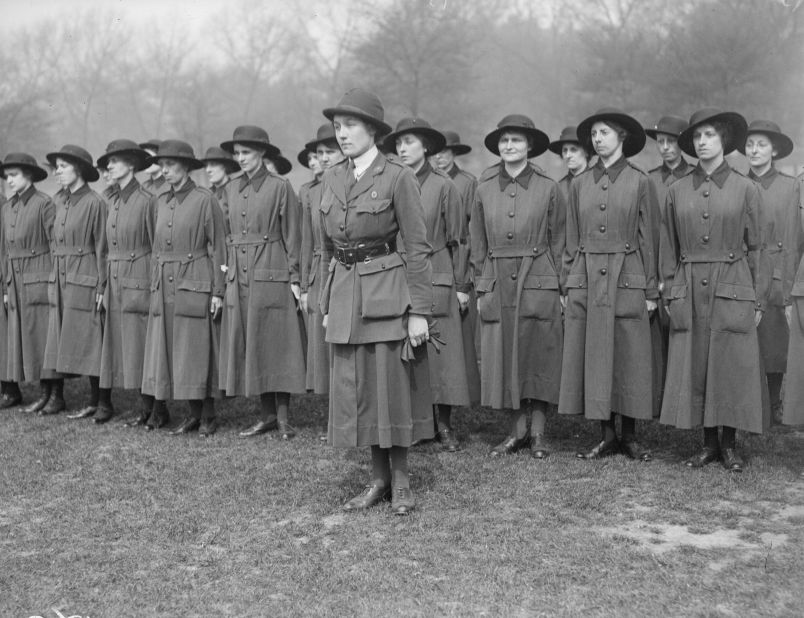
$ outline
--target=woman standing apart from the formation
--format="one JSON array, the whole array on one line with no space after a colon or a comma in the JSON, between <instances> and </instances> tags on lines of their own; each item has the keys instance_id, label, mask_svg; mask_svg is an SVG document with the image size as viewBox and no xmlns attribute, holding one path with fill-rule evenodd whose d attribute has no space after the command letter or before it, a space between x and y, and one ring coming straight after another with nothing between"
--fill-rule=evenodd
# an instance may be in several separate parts
<instances>
[{"instance_id":1,"label":"woman standing apart from the formation","mask_svg":"<svg viewBox=\"0 0 804 618\"><path fill-rule=\"evenodd\" d=\"M558 139L550 143L549 150L561 157L567 167L567 174L558 181L564 200L568 202L570 185L573 178L574 178L586 170L589 164L589 154L584 146L578 141L577 132L577 127L573 126L567 126L562 131Z\"/></svg>"},{"instance_id":2,"label":"woman standing apart from the formation","mask_svg":"<svg viewBox=\"0 0 804 618\"><path fill-rule=\"evenodd\" d=\"M221 148L213 146L207 149L205 156L199 160L204 164L207 177L210 183L210 188L218 201L222 200L225 188L230 181L230 175L238 171L240 167L232 157L232 155Z\"/></svg>"},{"instance_id":3,"label":"woman standing apart from the formation","mask_svg":"<svg viewBox=\"0 0 804 618\"><path fill-rule=\"evenodd\" d=\"M561 371L562 331L559 289L559 267L564 245L566 208L557 183L538 170L527 160L546 152L550 139L526 116L514 114L504 117L485 139L486 148L502 159L480 176L471 220L471 259L474 267L478 309L481 325L481 403L496 409L512 410L509 436L490 451L492 456L508 455L530 443L531 455L538 459L546 458L552 449L544 436L548 405L558 402Z\"/></svg>"},{"instance_id":4,"label":"woman standing apart from the formation","mask_svg":"<svg viewBox=\"0 0 804 618\"><path fill-rule=\"evenodd\" d=\"M769 282L762 261L759 190L755 184L729 167L724 156L745 143L746 123L740 114L709 108L693 113L688 128L681 133L678 140L683 152L700 159L694 171L672 184L668 191L662 230L660 260L664 289L663 299L670 318L670 332L667 375L661 422L685 429L704 425L704 448L684 463L691 467L700 467L722 458L724 466L730 471L741 472L744 465L736 450L735 439L736 429L759 433L763 431L760 364L756 327L762 316ZM718 437L718 427L722 427L722 437Z\"/></svg>"},{"instance_id":5,"label":"woman standing apart from the formation","mask_svg":"<svg viewBox=\"0 0 804 618\"><path fill-rule=\"evenodd\" d=\"M109 171L111 185L105 193L108 206L106 233L108 250L107 261L107 287L104 299L105 319L101 360L100 387L106 389L119 388L140 390L142 385L144 355L150 297L151 253L156 212L156 198L141 187L133 174L144 169L148 154L131 140L120 139L112 142L107 146L105 154L98 159L98 167ZM154 407L154 396L142 394L140 410L123 421L128 426L144 426ZM156 415L161 417L161 409Z\"/></svg>"},{"instance_id":6,"label":"woman standing apart from the formation","mask_svg":"<svg viewBox=\"0 0 804 618\"><path fill-rule=\"evenodd\" d=\"M44 366L59 373L88 376L91 389L90 402L69 418L83 418L95 415L95 423L105 423L113 414L109 389L99 389L103 327L102 302L107 277L106 206L99 195L90 189L86 182L98 181L99 175L88 152L79 146L66 145L58 152L49 153L46 158L55 168L55 175L62 188L54 197L56 212L52 242L53 267L50 278L49 300L50 308ZM63 394L57 381L52 397L63 405Z\"/></svg>"},{"instance_id":7,"label":"woman standing apart from the formation","mask_svg":"<svg viewBox=\"0 0 804 618\"><path fill-rule=\"evenodd\" d=\"M578 126L577 134L582 143L591 144L599 158L595 165L572 181L567 216L567 234L561 285L566 295L565 340L559 414L580 414L601 424L601 441L589 451L576 453L579 458L595 459L621 451L632 459L650 461L651 453L636 440L635 419L652 419L652 379L649 313L656 310L658 294L650 213L652 194L647 175L626 160L641 151L646 141L644 130L635 119L619 110L606 107L586 119ZM616 438L615 413L621 416L621 439Z\"/></svg>"},{"instance_id":8,"label":"woman standing apart from the formation","mask_svg":"<svg viewBox=\"0 0 804 618\"><path fill-rule=\"evenodd\" d=\"M270 143L268 134L260 127L242 126L235 129L232 140L222 143L221 148L233 154L244 174L226 186L221 202L227 225L227 258L226 291L222 328L221 385L228 396L260 395L262 419L239 435L247 438L278 427L281 439L291 439L296 432L288 421L289 393L304 393L306 373L303 342L303 322L296 303L300 296L300 277L299 260L301 240L300 212L294 191L288 181L268 171L262 159L279 156L279 150Z\"/></svg>"},{"instance_id":9,"label":"woman standing apart from the formation","mask_svg":"<svg viewBox=\"0 0 804 618\"><path fill-rule=\"evenodd\" d=\"M393 514L406 515L416 507L410 488L407 459L408 447L415 441L433 437L429 385L417 381L426 373L415 366L427 358L423 348L429 338L428 322L433 300L427 231L415 175L410 169L383 156L375 145L375 138L392 130L383 121L384 112L380 100L373 94L358 88L346 92L336 107L325 109L323 114L332 121L341 149L349 159L348 165L338 165L325 172L320 210L325 243L321 269L329 272L320 305L324 317L327 341L331 343L329 442L336 447L372 446L372 479L364 492L345 503L348 511L370 508L391 496ZM397 236L401 231L408 259L403 260L397 251Z\"/></svg>"},{"instance_id":10,"label":"woman standing apart from the formation","mask_svg":"<svg viewBox=\"0 0 804 618\"><path fill-rule=\"evenodd\" d=\"M189 400L190 415L171 433L182 434L198 430L204 437L213 434L218 428L213 399L218 393L218 323L224 290L224 277L222 267L225 263L224 224L220 207L210 191L196 186L189 176L190 171L204 167L196 158L190 145L180 140L164 140L156 156L148 159L147 164L158 163L170 188L158 196L156 221L152 247L151 298L145 347L142 392L162 401L169 399ZM166 423L166 418L153 419L156 427Z\"/></svg>"},{"instance_id":11,"label":"woman standing apart from the formation","mask_svg":"<svg viewBox=\"0 0 804 618\"><path fill-rule=\"evenodd\" d=\"M33 157L24 153L11 153L5 158L0 171L12 193L12 197L2 208L2 230L0 254L4 260L4 301L8 320L7 339L8 364L7 377L16 392L6 391L7 396L15 396L21 402L18 384L25 381L40 380L41 396L23 410L29 413L49 414L57 412L64 408L64 402L60 395L63 391L63 380L55 371L43 369L49 319L48 280L53 270L53 261L50 246L55 215L55 205L49 196L37 190L34 184L45 179L48 173L38 165ZM54 390L60 394L54 398Z\"/></svg>"},{"instance_id":12,"label":"woman standing apart from the formation","mask_svg":"<svg viewBox=\"0 0 804 618\"><path fill-rule=\"evenodd\" d=\"M774 163L789 155L793 149L793 142L775 123L757 119L748 128L744 151L750 165L749 178L756 182L761 198L762 241L772 272L768 300L757 331L773 419L777 424L782 421L781 387L787 367L790 326L793 311L791 294L801 253L799 247L801 241L800 204L799 184L796 179L777 170ZM797 385L788 384L788 388L797 389Z\"/></svg>"},{"instance_id":13,"label":"woman standing apart from the formation","mask_svg":"<svg viewBox=\"0 0 804 618\"><path fill-rule=\"evenodd\" d=\"M465 312L470 301L466 256L458 251L465 231L460 194L446 173L432 168L426 158L440 151L446 143L445 137L420 118L405 118L398 123L395 131L384 139L385 150L395 149L402 163L414 170L420 189L428 241L431 246L430 258L432 270L433 298L432 318L436 318L441 338L448 343L439 352L428 357L432 398L437 435L443 450L454 452L459 449L459 443L451 424L452 407L470 405L470 401L461 323L461 312Z\"/></svg>"}]
</instances>

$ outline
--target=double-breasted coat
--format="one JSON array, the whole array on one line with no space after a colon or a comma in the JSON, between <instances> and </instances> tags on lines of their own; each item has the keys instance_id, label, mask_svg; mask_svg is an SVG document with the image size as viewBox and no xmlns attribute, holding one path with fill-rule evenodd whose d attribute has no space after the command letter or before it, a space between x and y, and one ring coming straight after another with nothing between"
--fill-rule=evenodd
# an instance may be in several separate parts
<instances>
[{"instance_id":1,"label":"double-breasted coat","mask_svg":"<svg viewBox=\"0 0 804 618\"><path fill-rule=\"evenodd\" d=\"M254 395L267 392L304 393L306 375L303 324L290 284L300 284L301 216L295 193L287 180L262 167L251 177L244 175L226 185L221 204L226 222L227 274L222 327L221 370L221 385L227 395Z\"/></svg>"},{"instance_id":2,"label":"double-breasted coat","mask_svg":"<svg viewBox=\"0 0 804 618\"><path fill-rule=\"evenodd\" d=\"M115 185L111 187L107 197L108 213L106 224L107 252L107 286L104 301L106 318L103 339L100 384L101 388L139 389L142 384L146 337L150 304L151 274L151 254L156 214L156 198L141 187L137 179L132 179L122 190Z\"/></svg>"},{"instance_id":3,"label":"double-breasted coat","mask_svg":"<svg viewBox=\"0 0 804 618\"><path fill-rule=\"evenodd\" d=\"M163 176L160 176L155 179L151 178L147 178L141 185L145 190L157 197L161 194L170 190L170 185L165 180Z\"/></svg>"},{"instance_id":4,"label":"double-breasted coat","mask_svg":"<svg viewBox=\"0 0 804 618\"><path fill-rule=\"evenodd\" d=\"M2 206L2 230L0 253L3 257L4 289L8 296L7 315L7 344L8 364L5 376L9 381L20 382L54 378L55 372L43 370L49 320L48 281L53 270L53 260L51 256L51 243L56 207L50 196L38 190L32 185L20 195L15 195Z\"/></svg>"},{"instance_id":5,"label":"double-breasted coat","mask_svg":"<svg viewBox=\"0 0 804 618\"><path fill-rule=\"evenodd\" d=\"M53 267L50 274L48 294L50 306L44 366L62 373L95 376L100 376L103 323L102 312L97 308L96 297L105 293L107 272L107 248L105 231L107 208L101 197L85 184L73 193L63 188L54 197L56 209L52 240Z\"/></svg>"},{"instance_id":6,"label":"double-breasted coat","mask_svg":"<svg viewBox=\"0 0 804 618\"><path fill-rule=\"evenodd\" d=\"M693 172L670 185L665 206L660 253L661 274L664 282L664 298L670 317L670 334L666 384L660 422L682 428L727 426L759 433L763 428L760 367L755 311L765 308L769 279L762 258L759 190L753 182L735 171L724 161L714 172L708 174L698 165Z\"/></svg>"},{"instance_id":7,"label":"double-breasted coat","mask_svg":"<svg viewBox=\"0 0 804 618\"><path fill-rule=\"evenodd\" d=\"M171 189L159 195L152 245L150 300L143 372L142 392L161 400L174 399L195 400L218 395L219 326L210 312L211 297L224 295L224 276L221 266L225 265L225 232L222 212L212 193L188 179L178 190Z\"/></svg>"},{"instance_id":8,"label":"double-breasted coat","mask_svg":"<svg viewBox=\"0 0 804 618\"><path fill-rule=\"evenodd\" d=\"M559 283L561 257L564 249L566 206L557 183L530 164L515 179L508 176L503 164L499 163L485 171L479 180L470 224L472 265L474 269L481 331L481 404L498 409L519 409L522 400L531 399L554 403L558 401L561 372L560 358L563 344Z\"/></svg>"},{"instance_id":9,"label":"double-breasted coat","mask_svg":"<svg viewBox=\"0 0 804 618\"><path fill-rule=\"evenodd\" d=\"M342 162L324 173L320 215L324 237L322 269L326 282L321 294L320 309L328 318L326 341L332 344L328 436L333 446L409 446L412 442L434 436L426 349L420 345L411 359L406 352L408 314L430 317L433 301L432 270L429 257L430 251L418 184L412 170L372 149L376 156L356 182L352 162ZM368 247L377 253L371 257L352 263L334 258L333 251ZM406 260L394 249L399 232L404 240Z\"/></svg>"},{"instance_id":10,"label":"double-breasted coat","mask_svg":"<svg viewBox=\"0 0 804 618\"><path fill-rule=\"evenodd\" d=\"M656 265L650 216L652 190L647 175L629 162L624 156L606 168L600 160L572 181L568 207L562 283L567 299L559 414L584 414L588 419L607 420L614 411L633 418L648 419L652 417L652 381L650 325L645 299L657 299Z\"/></svg>"}]
</instances>

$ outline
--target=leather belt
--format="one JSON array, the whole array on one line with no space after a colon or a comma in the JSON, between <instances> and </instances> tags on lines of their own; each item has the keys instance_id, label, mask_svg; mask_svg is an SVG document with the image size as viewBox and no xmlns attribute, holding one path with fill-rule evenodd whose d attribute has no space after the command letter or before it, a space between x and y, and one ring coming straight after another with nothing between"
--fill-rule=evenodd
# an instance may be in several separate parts
<instances>
[{"instance_id":1,"label":"leather belt","mask_svg":"<svg viewBox=\"0 0 804 618\"><path fill-rule=\"evenodd\" d=\"M388 242L376 245L359 245L355 247L335 247L334 256L337 261L346 266L349 266L360 261L366 261L378 257L384 256L396 252L396 240L390 240Z\"/></svg>"}]
</instances>

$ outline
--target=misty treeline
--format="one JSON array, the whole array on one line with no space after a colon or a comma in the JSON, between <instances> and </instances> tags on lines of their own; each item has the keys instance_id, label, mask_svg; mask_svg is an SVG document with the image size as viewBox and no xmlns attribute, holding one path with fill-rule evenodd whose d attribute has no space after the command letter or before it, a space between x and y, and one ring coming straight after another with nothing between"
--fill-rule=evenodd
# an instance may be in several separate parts
<instances>
[{"instance_id":1,"label":"misty treeline","mask_svg":"<svg viewBox=\"0 0 804 618\"><path fill-rule=\"evenodd\" d=\"M321 109L336 102L345 89L359 85L376 91L383 99L390 124L407 115L421 115L438 127L457 130L475 148L476 166L490 160L481 147L483 135L506 113L526 113L552 137L603 105L620 106L648 125L669 112L686 117L705 104L741 111L749 120L760 117L774 120L800 144L804 144L801 107L804 100L804 39L801 0L366 0L274 0L262 2L226 2L199 33L190 33L180 17L166 12L135 23L116 20L109 10L71 11L68 3L26 29L11 33L0 45L0 151L28 150L38 156L69 141L87 146L96 157L112 138L180 137L200 151L229 137L236 124L260 124L291 159L324 120Z\"/></svg>"}]
</instances>

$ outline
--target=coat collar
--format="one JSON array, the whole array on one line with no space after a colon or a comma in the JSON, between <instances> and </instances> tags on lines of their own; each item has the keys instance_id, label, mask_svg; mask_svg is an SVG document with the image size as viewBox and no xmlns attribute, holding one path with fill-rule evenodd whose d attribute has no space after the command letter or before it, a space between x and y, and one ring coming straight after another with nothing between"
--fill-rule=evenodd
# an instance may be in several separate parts
<instances>
[{"instance_id":1,"label":"coat collar","mask_svg":"<svg viewBox=\"0 0 804 618\"><path fill-rule=\"evenodd\" d=\"M718 188L722 188L727 178L731 172L731 169L725 159L713 173L707 175L699 163L695 168L693 172L693 187L696 191L706 179L711 178L716 184Z\"/></svg>"},{"instance_id":2,"label":"coat collar","mask_svg":"<svg viewBox=\"0 0 804 618\"><path fill-rule=\"evenodd\" d=\"M628 164L625 156L622 156L606 169L600 157L592 168L595 183L599 182L603 175L607 175L612 183L615 182L622 171Z\"/></svg>"},{"instance_id":3,"label":"coat collar","mask_svg":"<svg viewBox=\"0 0 804 618\"><path fill-rule=\"evenodd\" d=\"M187 181L178 190L170 189L166 193L168 202L175 197L176 200L181 204L196 186L193 180L188 177Z\"/></svg>"},{"instance_id":4,"label":"coat collar","mask_svg":"<svg viewBox=\"0 0 804 618\"><path fill-rule=\"evenodd\" d=\"M461 169L454 161L452 165L446 172L452 180L453 179L460 173Z\"/></svg>"},{"instance_id":5,"label":"coat collar","mask_svg":"<svg viewBox=\"0 0 804 618\"><path fill-rule=\"evenodd\" d=\"M244 173L240 179L239 192L243 192L249 185L253 186L255 191L259 192L266 179L269 175L267 168L262 164L255 174L251 177Z\"/></svg>"},{"instance_id":6,"label":"coat collar","mask_svg":"<svg viewBox=\"0 0 804 618\"><path fill-rule=\"evenodd\" d=\"M70 205L74 205L78 203L83 196L90 192L89 186L85 183L78 189L74 192L67 191L68 199Z\"/></svg>"},{"instance_id":7,"label":"coat collar","mask_svg":"<svg viewBox=\"0 0 804 618\"><path fill-rule=\"evenodd\" d=\"M527 163L524 169L514 178L511 177L506 170L504 163L500 162L499 183L500 191L504 191L507 186L512 183L518 184L527 190L531 177L533 176L534 170L530 163Z\"/></svg>"},{"instance_id":8,"label":"coat collar","mask_svg":"<svg viewBox=\"0 0 804 618\"><path fill-rule=\"evenodd\" d=\"M369 189L374 183L374 176L380 174L384 171L386 163L386 159L384 155L378 151L377 155L372 162L349 192L349 199L354 199ZM348 175L354 172L347 165L344 169ZM345 193L346 184L343 188Z\"/></svg>"},{"instance_id":9,"label":"coat collar","mask_svg":"<svg viewBox=\"0 0 804 618\"><path fill-rule=\"evenodd\" d=\"M675 169L671 169L663 162L660 168L663 183L672 175L676 179L680 178L688 173L690 166L686 160L682 157L680 163Z\"/></svg>"},{"instance_id":10,"label":"coat collar","mask_svg":"<svg viewBox=\"0 0 804 618\"><path fill-rule=\"evenodd\" d=\"M120 189L119 185L115 184L110 186L109 196L116 197L120 199L125 203L130 198L140 185L136 178L134 178L122 189Z\"/></svg>"},{"instance_id":11,"label":"coat collar","mask_svg":"<svg viewBox=\"0 0 804 618\"><path fill-rule=\"evenodd\" d=\"M12 203L17 201L22 203L23 205L27 205L27 203L30 199L37 191L32 183L25 191L20 194L15 194L12 198Z\"/></svg>"},{"instance_id":12,"label":"coat collar","mask_svg":"<svg viewBox=\"0 0 804 618\"><path fill-rule=\"evenodd\" d=\"M748 176L752 180L756 182L760 183L765 190L769 189L778 175L778 171L772 164L770 168L766 173L761 176L756 175L753 170L749 170Z\"/></svg>"},{"instance_id":13,"label":"coat collar","mask_svg":"<svg viewBox=\"0 0 804 618\"><path fill-rule=\"evenodd\" d=\"M416 176L420 187L422 186L432 172L432 168L429 163L429 162L425 160L421 168L416 172Z\"/></svg>"}]
</instances>

